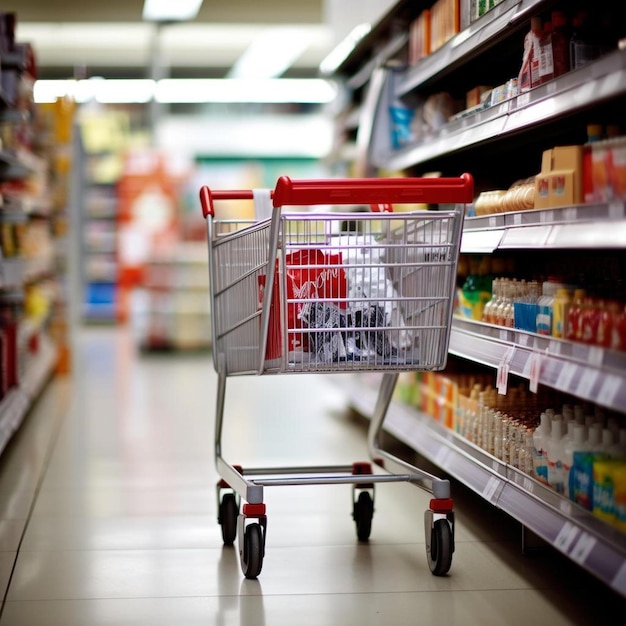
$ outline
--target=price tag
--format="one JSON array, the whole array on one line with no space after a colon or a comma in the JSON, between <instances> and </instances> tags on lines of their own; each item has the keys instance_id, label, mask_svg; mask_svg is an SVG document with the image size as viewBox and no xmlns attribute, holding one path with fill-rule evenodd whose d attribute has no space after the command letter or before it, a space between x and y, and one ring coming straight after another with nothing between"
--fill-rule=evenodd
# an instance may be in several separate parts
<instances>
[{"instance_id":1,"label":"price tag","mask_svg":"<svg viewBox=\"0 0 626 626\"><path fill-rule=\"evenodd\" d=\"M571 504L568 500L564 499L562 499L559 504L559 508L561 512L565 514L567 516L571 516L572 512L571 508L572 510Z\"/></svg>"},{"instance_id":2,"label":"price tag","mask_svg":"<svg viewBox=\"0 0 626 626\"><path fill-rule=\"evenodd\" d=\"M498 222L497 218L492 216L492 217L489 218L488 223L488 224L490 228L494 228L497 227L498 223Z\"/></svg>"},{"instance_id":3,"label":"price tag","mask_svg":"<svg viewBox=\"0 0 626 626\"><path fill-rule=\"evenodd\" d=\"M566 362L562 366L557 379L557 387L560 389L565 390L569 389L574 376L577 370L577 366L572 363Z\"/></svg>"},{"instance_id":4,"label":"price tag","mask_svg":"<svg viewBox=\"0 0 626 626\"><path fill-rule=\"evenodd\" d=\"M570 553L570 557L579 564L583 564L598 541L594 537L586 533L581 533L581 534Z\"/></svg>"},{"instance_id":5,"label":"price tag","mask_svg":"<svg viewBox=\"0 0 626 626\"><path fill-rule=\"evenodd\" d=\"M500 481L497 477L491 477L487 482L483 491L483 498L487 500L491 502L499 485Z\"/></svg>"},{"instance_id":6,"label":"price tag","mask_svg":"<svg viewBox=\"0 0 626 626\"><path fill-rule=\"evenodd\" d=\"M533 393L537 393L541 369L542 361L541 356L538 352L533 352L529 358L529 390Z\"/></svg>"},{"instance_id":7,"label":"price tag","mask_svg":"<svg viewBox=\"0 0 626 626\"><path fill-rule=\"evenodd\" d=\"M545 210L540 212L539 217L540 215L540 222L543 223L550 223L554 222L554 212L550 210Z\"/></svg>"},{"instance_id":8,"label":"price tag","mask_svg":"<svg viewBox=\"0 0 626 626\"><path fill-rule=\"evenodd\" d=\"M532 494L534 490L534 482L529 478L524 478L523 483L523 487L525 491Z\"/></svg>"},{"instance_id":9,"label":"price tag","mask_svg":"<svg viewBox=\"0 0 626 626\"><path fill-rule=\"evenodd\" d=\"M614 402L621 385L621 378L614 375L607 375L604 380L600 389L599 396L604 402L612 405Z\"/></svg>"},{"instance_id":10,"label":"price tag","mask_svg":"<svg viewBox=\"0 0 626 626\"><path fill-rule=\"evenodd\" d=\"M509 365L514 353L515 348L512 346L507 349L498 367L497 374L497 387L499 395L506 395L508 384L508 378L510 367Z\"/></svg>"},{"instance_id":11,"label":"price tag","mask_svg":"<svg viewBox=\"0 0 626 626\"><path fill-rule=\"evenodd\" d=\"M578 216L578 212L577 207L568 207L563 210L563 216L565 221L568 222L572 222L576 221Z\"/></svg>"},{"instance_id":12,"label":"price tag","mask_svg":"<svg viewBox=\"0 0 626 626\"><path fill-rule=\"evenodd\" d=\"M603 361L604 350L602 348L595 346L591 346L588 351L588 360L590 365L597 366L601 366Z\"/></svg>"},{"instance_id":13,"label":"price tag","mask_svg":"<svg viewBox=\"0 0 626 626\"><path fill-rule=\"evenodd\" d=\"M529 335L528 335L524 333L519 333L517 337L517 343L522 346L527 346L529 342Z\"/></svg>"},{"instance_id":14,"label":"price tag","mask_svg":"<svg viewBox=\"0 0 626 626\"><path fill-rule=\"evenodd\" d=\"M516 101L516 106L519 107L523 107L529 104L530 102L530 93L528 92L517 96Z\"/></svg>"},{"instance_id":15,"label":"price tag","mask_svg":"<svg viewBox=\"0 0 626 626\"><path fill-rule=\"evenodd\" d=\"M623 219L625 214L624 202L611 202L608 208L609 218L614 220Z\"/></svg>"},{"instance_id":16,"label":"price tag","mask_svg":"<svg viewBox=\"0 0 626 626\"><path fill-rule=\"evenodd\" d=\"M554 546L564 552L567 553L579 532L579 529L569 522L566 522L559 532L554 542Z\"/></svg>"},{"instance_id":17,"label":"price tag","mask_svg":"<svg viewBox=\"0 0 626 626\"><path fill-rule=\"evenodd\" d=\"M513 223L516 225L520 225L523 223L522 214L520 213L514 213L513 218Z\"/></svg>"},{"instance_id":18,"label":"price tag","mask_svg":"<svg viewBox=\"0 0 626 626\"><path fill-rule=\"evenodd\" d=\"M586 398L590 398L592 390L599 376L599 371L585 368L584 369L576 391L576 395Z\"/></svg>"}]
</instances>

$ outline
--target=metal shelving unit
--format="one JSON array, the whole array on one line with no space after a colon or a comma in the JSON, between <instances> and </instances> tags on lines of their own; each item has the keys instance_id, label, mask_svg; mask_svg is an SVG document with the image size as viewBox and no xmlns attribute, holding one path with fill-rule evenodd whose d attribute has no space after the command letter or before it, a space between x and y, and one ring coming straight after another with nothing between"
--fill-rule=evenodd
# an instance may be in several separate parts
<instances>
[{"instance_id":1,"label":"metal shelving unit","mask_svg":"<svg viewBox=\"0 0 626 626\"><path fill-rule=\"evenodd\" d=\"M394 402L389 409L385 424L385 430L478 494L491 504L509 514L548 543L626 597L626 535L611 527L584 509L524 473L494 457L430 417L409 406ZM340 378L339 382L357 411L369 419L376 400L376 387L370 376L365 380L358 375Z\"/></svg>"},{"instance_id":2,"label":"metal shelving unit","mask_svg":"<svg viewBox=\"0 0 626 626\"><path fill-rule=\"evenodd\" d=\"M560 142L583 143L573 129L579 127L584 137L585 124L622 111L626 96L626 49L617 49L578 69L493 106L461 113L424 139L394 150L387 107L392 98L402 100L446 90L473 71L477 81L490 80L476 69L489 67L495 55L521 54L520 43L532 15L550 11L555 6L551 0L505 0L413 66L406 66L401 34L389 27L395 21L406 25L432 3L397 2L358 44L335 72L360 101L357 137L357 165L369 174L378 171L443 171L467 166L473 174L504 182L519 167L527 167L518 177L531 175L528 156L540 162L541 151ZM626 596L626 535L516 468L509 466L425 414L394 402L384 425L389 432L513 518L621 594ZM453 356L514 375L626 414L626 353L468 320L454 318L448 351ZM626 205L622 202L514 212L466 218L460 252L470 254L517 254L525 250L604 252L622 255L626 246ZM373 381L356 375L340 381L355 409L369 417L375 401ZM515 153L515 166L506 158Z\"/></svg>"}]
</instances>

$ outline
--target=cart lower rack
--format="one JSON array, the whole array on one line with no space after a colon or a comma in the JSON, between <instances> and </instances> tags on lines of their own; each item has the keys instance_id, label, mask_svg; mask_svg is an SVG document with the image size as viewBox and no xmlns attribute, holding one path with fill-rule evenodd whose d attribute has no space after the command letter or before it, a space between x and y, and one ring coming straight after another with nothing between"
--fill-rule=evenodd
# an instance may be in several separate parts
<instances>
[{"instance_id":1,"label":"cart lower rack","mask_svg":"<svg viewBox=\"0 0 626 626\"><path fill-rule=\"evenodd\" d=\"M449 483L403 461L380 447L380 435L400 371L436 371L446 367L464 208L473 198L473 179L468 173L456 178L423 178L296 180L281 176L273 190L213 190L204 185L200 191L202 210L207 223L213 361L218 377L215 429L215 464L220 477L217 487L218 518L224 543L231 546L237 538L242 571L246 578L259 577L265 553L267 519L263 488L270 486L343 483L352 485L353 515L358 539L365 542L370 536L374 507L374 485L379 482L408 481L433 494L425 518L427 562L433 575L444 575L450 570L454 548L454 515ZM382 380L368 435L369 461L334 467L245 468L227 461L221 453L227 377L245 375L327 373L353 373L381 371ZM254 199L255 207L269 217L256 221L216 220L214 205L220 201ZM411 210L404 212L311 211L311 206L362 205L390 207L418 203L437 204L440 210Z\"/></svg>"}]
</instances>

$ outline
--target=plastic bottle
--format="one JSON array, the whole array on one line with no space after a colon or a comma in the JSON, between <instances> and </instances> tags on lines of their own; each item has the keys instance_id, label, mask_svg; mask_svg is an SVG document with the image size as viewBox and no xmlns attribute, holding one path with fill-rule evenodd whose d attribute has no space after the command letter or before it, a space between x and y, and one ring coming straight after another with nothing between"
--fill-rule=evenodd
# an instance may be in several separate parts
<instances>
[{"instance_id":1,"label":"plastic bottle","mask_svg":"<svg viewBox=\"0 0 626 626\"><path fill-rule=\"evenodd\" d=\"M592 345L595 343L597 336L597 332L602 309L604 306L604 302L598 299L588 298L585 302L585 307L581 317L581 342Z\"/></svg>"},{"instance_id":2,"label":"plastic bottle","mask_svg":"<svg viewBox=\"0 0 626 626\"><path fill-rule=\"evenodd\" d=\"M603 136L603 130L601 125L597 124L587 124L587 141L583 147L583 153L582 162L583 160L582 174L583 198L586 203L594 202L595 197L595 193L593 181L593 164L592 160L593 154L593 144L602 140Z\"/></svg>"},{"instance_id":3,"label":"plastic bottle","mask_svg":"<svg viewBox=\"0 0 626 626\"><path fill-rule=\"evenodd\" d=\"M566 338L567 326L567 318L569 309L571 302L571 291L566 287L559 287L556 292L553 303L553 313L552 336L558 338Z\"/></svg>"},{"instance_id":4,"label":"plastic bottle","mask_svg":"<svg viewBox=\"0 0 626 626\"><path fill-rule=\"evenodd\" d=\"M612 330L611 349L626 351L626 306L616 314Z\"/></svg>"},{"instance_id":5,"label":"plastic bottle","mask_svg":"<svg viewBox=\"0 0 626 626\"><path fill-rule=\"evenodd\" d=\"M585 289L580 288L575 289L571 304L568 312L566 338L572 341L581 341L581 320L584 303L584 299L586 295Z\"/></svg>"},{"instance_id":6,"label":"plastic bottle","mask_svg":"<svg viewBox=\"0 0 626 626\"><path fill-rule=\"evenodd\" d=\"M542 294L538 300L537 305L538 309L536 323L537 333L544 335L552 335L553 319L553 307L554 297L556 293L557 286L557 282L552 279L542 282Z\"/></svg>"},{"instance_id":7,"label":"plastic bottle","mask_svg":"<svg viewBox=\"0 0 626 626\"><path fill-rule=\"evenodd\" d=\"M585 441L586 432L584 424L575 424L573 430L573 437L564 445L563 472L564 495L569 498L570 496L570 475L572 467L574 463L574 456L575 452L580 452L586 450Z\"/></svg>"},{"instance_id":8,"label":"plastic bottle","mask_svg":"<svg viewBox=\"0 0 626 626\"><path fill-rule=\"evenodd\" d=\"M564 74L570 70L570 41L571 37L566 13L558 9L551 12L551 22L552 26L551 39L553 66L553 72L555 78Z\"/></svg>"},{"instance_id":9,"label":"plastic bottle","mask_svg":"<svg viewBox=\"0 0 626 626\"><path fill-rule=\"evenodd\" d=\"M617 301L613 300L609 300L605 304L605 306L600 309L598 324L596 331L596 337L595 344L604 347L610 347L611 345L613 331L613 327L617 319L619 312L619 305Z\"/></svg>"},{"instance_id":10,"label":"plastic bottle","mask_svg":"<svg viewBox=\"0 0 626 626\"><path fill-rule=\"evenodd\" d=\"M563 472L564 450L563 434L564 430L564 423L561 415L556 415L551 423L551 433L547 443L548 471L548 483L557 493L564 494L564 476Z\"/></svg>"},{"instance_id":11,"label":"plastic bottle","mask_svg":"<svg viewBox=\"0 0 626 626\"><path fill-rule=\"evenodd\" d=\"M534 448L533 453L533 472L536 479L548 485L547 447L546 446L551 430L551 419L549 413L542 412L540 416L540 422L533 432L533 444Z\"/></svg>"}]
</instances>

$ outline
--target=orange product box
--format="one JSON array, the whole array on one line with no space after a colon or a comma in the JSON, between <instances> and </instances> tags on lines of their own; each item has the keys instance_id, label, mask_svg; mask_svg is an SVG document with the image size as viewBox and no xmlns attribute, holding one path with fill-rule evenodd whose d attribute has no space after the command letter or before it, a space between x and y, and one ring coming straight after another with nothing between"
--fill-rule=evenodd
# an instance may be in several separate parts
<instances>
[{"instance_id":1,"label":"orange product box","mask_svg":"<svg viewBox=\"0 0 626 626\"><path fill-rule=\"evenodd\" d=\"M431 13L429 9L424 9L416 19L410 24L409 33L408 62L411 66L417 63L417 62L431 53Z\"/></svg>"},{"instance_id":2,"label":"orange product box","mask_svg":"<svg viewBox=\"0 0 626 626\"><path fill-rule=\"evenodd\" d=\"M558 146L543 152L541 172L535 179L535 208L550 208L569 205L583 202L583 147L578 145Z\"/></svg>"},{"instance_id":3,"label":"orange product box","mask_svg":"<svg viewBox=\"0 0 626 626\"><path fill-rule=\"evenodd\" d=\"M466 108L470 108L479 105L481 102L481 98L484 93L488 91L493 88L490 86L485 86L481 85L473 88L466 93Z\"/></svg>"}]
</instances>

